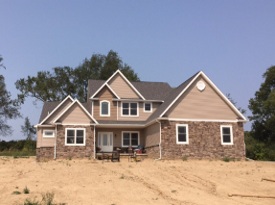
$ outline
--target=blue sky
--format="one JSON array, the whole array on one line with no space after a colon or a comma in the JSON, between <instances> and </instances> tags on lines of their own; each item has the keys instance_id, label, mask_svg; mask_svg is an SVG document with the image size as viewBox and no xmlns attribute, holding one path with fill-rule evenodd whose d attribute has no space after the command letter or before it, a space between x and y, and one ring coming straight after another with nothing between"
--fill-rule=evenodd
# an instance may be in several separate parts
<instances>
[{"instance_id":1,"label":"blue sky","mask_svg":"<svg viewBox=\"0 0 275 205\"><path fill-rule=\"evenodd\" d=\"M6 78L7 88L15 99L18 92L13 84L20 78L36 75L37 71L49 70L57 66L68 66L75 67L95 53L106 54L112 49L118 53L124 62L130 65L143 81L164 81L173 86L178 85L198 71L202 70L218 87L224 94L230 93L239 106L247 110L246 116L251 114L247 107L249 99L253 97L263 81L262 76L266 69L275 64L275 54L274 50L275 40L275 0L241 0L236 1L214 0L177 1L149 0L129 1L115 0L90 1L78 0L41 1L27 0L0 0L0 54L4 59L3 63L7 68L0 71ZM22 107L21 112L24 117L29 117L32 124L37 124L42 107L42 103L32 104L33 99L29 99ZM13 135L9 137L0 137L0 139L23 139L20 126L24 124L24 118L16 120L9 121L14 130ZM246 130L250 130L250 124L245 125Z\"/></svg>"}]
</instances>

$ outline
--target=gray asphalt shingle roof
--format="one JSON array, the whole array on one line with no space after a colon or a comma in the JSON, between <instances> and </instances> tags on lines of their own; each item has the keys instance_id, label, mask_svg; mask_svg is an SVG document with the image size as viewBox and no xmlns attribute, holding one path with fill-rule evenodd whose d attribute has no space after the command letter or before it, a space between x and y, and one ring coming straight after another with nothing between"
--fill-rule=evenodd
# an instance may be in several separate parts
<instances>
[{"instance_id":1,"label":"gray asphalt shingle roof","mask_svg":"<svg viewBox=\"0 0 275 205\"><path fill-rule=\"evenodd\" d=\"M189 84L195 77L198 73L197 73L195 74L180 85L172 90L169 95L165 98L163 103L160 106L147 120L147 122L150 122L155 119L162 116L160 116L174 100Z\"/></svg>"},{"instance_id":2,"label":"gray asphalt shingle roof","mask_svg":"<svg viewBox=\"0 0 275 205\"><path fill-rule=\"evenodd\" d=\"M163 102L157 110L145 121L139 121L141 122L133 121L132 122L126 121L119 122L117 121L98 121L99 123L108 124L143 124L148 123L162 116L160 116L167 108L173 101L186 87L195 77L199 73L197 73L191 77L184 82L176 88L172 88L168 83L162 82L143 82L145 81L137 82L131 82L132 84L140 93L146 100L159 100ZM107 81L101 80L88 80L88 99ZM51 112L62 102L45 102L42 110L39 122L40 122ZM81 103L89 113L91 108L90 103Z\"/></svg>"}]
</instances>

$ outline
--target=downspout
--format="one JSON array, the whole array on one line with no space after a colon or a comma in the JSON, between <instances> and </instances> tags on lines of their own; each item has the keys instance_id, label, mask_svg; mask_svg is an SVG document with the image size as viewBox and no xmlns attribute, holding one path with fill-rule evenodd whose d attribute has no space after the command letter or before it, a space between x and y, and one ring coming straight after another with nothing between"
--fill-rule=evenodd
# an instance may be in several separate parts
<instances>
[{"instance_id":1,"label":"downspout","mask_svg":"<svg viewBox=\"0 0 275 205\"><path fill-rule=\"evenodd\" d=\"M54 152L54 160L56 160L56 158L57 152L56 154L57 150L57 124L55 124L55 139Z\"/></svg>"},{"instance_id":2,"label":"downspout","mask_svg":"<svg viewBox=\"0 0 275 205\"><path fill-rule=\"evenodd\" d=\"M158 120L156 120L157 124L158 122L160 126L159 134L160 132L160 136L159 149L160 155L158 159L154 159L157 160L161 160L162 158L162 154L161 143L162 139L161 128L161 122Z\"/></svg>"},{"instance_id":3,"label":"downspout","mask_svg":"<svg viewBox=\"0 0 275 205\"><path fill-rule=\"evenodd\" d=\"M94 125L94 159L96 159L96 143L95 145L96 138L95 129L96 125Z\"/></svg>"}]
</instances>

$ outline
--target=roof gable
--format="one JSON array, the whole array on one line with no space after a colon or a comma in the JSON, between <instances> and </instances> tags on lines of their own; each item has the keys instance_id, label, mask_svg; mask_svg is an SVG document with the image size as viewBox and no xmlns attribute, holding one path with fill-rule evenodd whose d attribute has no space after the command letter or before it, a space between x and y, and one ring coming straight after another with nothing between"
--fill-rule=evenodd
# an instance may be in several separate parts
<instances>
[{"instance_id":1,"label":"roof gable","mask_svg":"<svg viewBox=\"0 0 275 205\"><path fill-rule=\"evenodd\" d=\"M79 116L83 116L84 113L90 120L91 120L95 123L98 124L98 123L85 108L78 100L75 100L72 104L65 109L60 115L58 115L53 122L56 123L61 119L63 120L67 118L68 118L69 115L74 116L74 115ZM79 117L75 117L79 119L81 118ZM81 112L81 113L79 112L80 110ZM76 113L77 111L77 115Z\"/></svg>"},{"instance_id":2,"label":"roof gable","mask_svg":"<svg viewBox=\"0 0 275 205\"><path fill-rule=\"evenodd\" d=\"M151 115L147 121L148 122L149 122L160 117L165 117L165 115L171 108L179 99L198 78L200 77L204 78L206 82L210 85L226 104L239 116L240 120L245 121L246 121L246 119L243 115L227 98L217 87L202 71L200 71L187 80L172 91L169 96L165 99L163 104L159 107L157 111Z\"/></svg>"},{"instance_id":3,"label":"roof gable","mask_svg":"<svg viewBox=\"0 0 275 205\"><path fill-rule=\"evenodd\" d=\"M40 122L39 124L41 125L51 118L55 116L54 115L61 111L63 105L64 107L68 106L65 104L69 104L73 102L74 101L71 96L67 96L62 102L45 102L44 104L40 118Z\"/></svg>"},{"instance_id":4,"label":"roof gable","mask_svg":"<svg viewBox=\"0 0 275 205\"><path fill-rule=\"evenodd\" d=\"M185 119L194 119L199 120L197 119L212 120L235 120L239 117L229 105L224 100L221 96L217 94L216 90L200 75L188 88L171 107L165 114L169 119L174 119L178 118ZM202 90L199 90L198 85L206 85Z\"/></svg>"},{"instance_id":5,"label":"roof gable","mask_svg":"<svg viewBox=\"0 0 275 205\"><path fill-rule=\"evenodd\" d=\"M93 98L97 95L98 91L99 93L104 86L109 86L111 90L113 90L114 93L119 92L117 97L120 98L121 98L120 94L124 95L119 88L123 87L123 88L127 89L127 93L129 94L130 93L134 94L135 98L138 96L139 97L144 100L146 100L145 99L131 83L121 72L120 70L117 70L101 87L90 97ZM118 82L115 80L119 80L119 82ZM123 85L122 85L119 83L123 83ZM131 98L131 96L129 97L126 98ZM132 92L129 92L130 91Z\"/></svg>"}]
</instances>

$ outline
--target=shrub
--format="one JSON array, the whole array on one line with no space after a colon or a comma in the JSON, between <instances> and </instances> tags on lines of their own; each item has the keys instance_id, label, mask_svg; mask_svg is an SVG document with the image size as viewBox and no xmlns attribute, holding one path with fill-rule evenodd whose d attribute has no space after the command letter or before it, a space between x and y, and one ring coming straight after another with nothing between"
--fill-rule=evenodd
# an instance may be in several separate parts
<instances>
[{"instance_id":1,"label":"shrub","mask_svg":"<svg viewBox=\"0 0 275 205\"><path fill-rule=\"evenodd\" d=\"M24 194L29 194L30 192L27 186L26 186L23 191Z\"/></svg>"}]
</instances>

